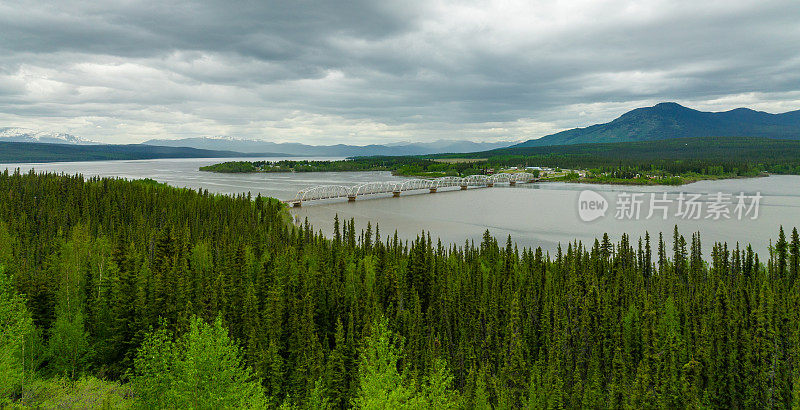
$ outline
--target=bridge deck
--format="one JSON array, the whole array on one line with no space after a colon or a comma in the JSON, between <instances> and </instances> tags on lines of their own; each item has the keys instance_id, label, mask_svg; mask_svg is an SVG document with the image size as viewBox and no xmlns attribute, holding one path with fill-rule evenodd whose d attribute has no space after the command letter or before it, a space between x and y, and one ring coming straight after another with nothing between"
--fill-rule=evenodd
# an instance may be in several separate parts
<instances>
[{"instance_id":1,"label":"bridge deck","mask_svg":"<svg viewBox=\"0 0 800 410\"><path fill-rule=\"evenodd\" d=\"M299 207L302 202L328 199L343 198L353 201L360 196L392 193L395 197L399 197L400 193L408 191L427 190L432 193L437 192L438 188L453 187L459 187L463 190L469 187L491 187L498 183L508 183L512 185L519 183L536 182L536 177L532 174L524 172L520 173L503 173L492 175L474 175L466 177L444 177L433 179L410 179L399 181L375 181L353 186L333 185L319 185L300 190L293 199L283 201L284 203Z\"/></svg>"}]
</instances>

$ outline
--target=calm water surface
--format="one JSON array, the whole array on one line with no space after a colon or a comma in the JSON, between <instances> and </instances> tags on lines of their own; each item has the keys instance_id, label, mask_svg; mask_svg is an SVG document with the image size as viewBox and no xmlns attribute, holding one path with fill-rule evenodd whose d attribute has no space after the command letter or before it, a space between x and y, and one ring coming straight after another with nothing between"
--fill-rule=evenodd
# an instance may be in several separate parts
<instances>
[{"instance_id":1,"label":"calm water surface","mask_svg":"<svg viewBox=\"0 0 800 410\"><path fill-rule=\"evenodd\" d=\"M368 221L379 224L383 234L393 233L395 229L402 238L412 238L423 231L430 231L432 236L441 238L445 243L463 244L466 239L479 242L486 228L496 237L503 239L509 235L521 247L541 247L552 252L557 246L575 239L591 245L596 238L608 233L614 241L626 232L635 240L649 232L655 239L661 231L670 245L673 227L677 225L682 234L689 237L692 232L700 231L706 255L715 241L725 241L732 245L751 243L756 251L765 255L771 239L776 238L779 227L800 227L800 176L773 176L762 178L699 182L678 187L630 187L556 183L529 184L427 194L411 195L400 198L386 198L352 203L338 202L305 207L292 211L300 218L307 218L316 227L330 235L333 217L338 214L340 218L354 218L358 226L364 227ZM685 220L674 216L677 211L677 197L680 192L702 194L704 199L719 192L736 195L743 191L748 196L760 192L762 196L758 219L719 219ZM610 208L605 217L588 223L581 220L578 214L578 195L585 189L595 190L608 200ZM643 192L645 200L639 220L615 219L616 197L623 192ZM664 191L673 202L665 221L659 213L647 220L650 193L656 193L659 199Z\"/></svg>"},{"instance_id":2,"label":"calm water surface","mask_svg":"<svg viewBox=\"0 0 800 410\"><path fill-rule=\"evenodd\" d=\"M401 198L382 197L350 203L343 201L327 201L291 210L299 220L306 219L325 234L331 234L333 216L355 220L357 227L364 228L368 222L379 225L383 236L397 232L401 238L409 239L425 231L447 243L463 244L465 240L478 242L486 229L502 240L509 235L521 247L542 247L552 253L557 246L576 239L589 244L606 231L615 241L625 232L635 240L649 231L654 238L662 231L670 239L674 224L688 237L691 232L701 231L706 255L714 241L751 243L756 251L765 256L770 240L776 238L779 226L800 226L800 176L773 176L762 178L699 182L678 187L630 187L556 183L524 184L514 187L500 186L462 191L441 191L435 194L404 194ZM130 179L149 178L178 187L199 188L222 194L250 193L290 200L299 189L322 184L354 185L368 181L387 181L400 179L386 172L297 173L275 174L220 174L200 172L198 167L220 162L220 159L160 159L154 160L84 162L36 164L0 164L0 170L7 168L100 176L122 177ZM760 192L762 196L758 219L686 220L674 217L676 211L674 202L666 221L659 216L646 219L649 193L664 193L674 200L680 192L703 194L703 199L718 192L736 195L742 192L749 195ZM589 223L581 221L578 215L578 196L585 188L597 191L607 199L611 208L604 217ZM645 192L642 216L639 220L618 220L614 216L617 197L622 192ZM263 158L271 161L284 158Z\"/></svg>"}]
</instances>

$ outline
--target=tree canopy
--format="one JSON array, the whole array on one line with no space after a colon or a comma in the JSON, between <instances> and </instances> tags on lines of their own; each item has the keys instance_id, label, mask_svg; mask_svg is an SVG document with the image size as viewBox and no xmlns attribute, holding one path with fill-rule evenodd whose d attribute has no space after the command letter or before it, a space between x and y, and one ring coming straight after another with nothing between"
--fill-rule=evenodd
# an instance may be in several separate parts
<instances>
[{"instance_id":1,"label":"tree canopy","mask_svg":"<svg viewBox=\"0 0 800 410\"><path fill-rule=\"evenodd\" d=\"M354 222L336 218L333 238L327 238L307 224L294 226L280 202L250 195L222 196L139 181L61 175L0 173L0 284L0 401L44 407L48 403L82 403L89 408L110 402L120 406L342 408L379 406L388 402L429 408L604 407L700 407L755 408L796 406L800 397L800 285L798 281L800 242L796 229L776 227L777 238L768 254L758 255L745 243L715 243L704 256L699 232L685 238L679 231L635 239L624 234L616 243L606 236L590 244L566 242L552 255L540 249L518 249L509 238L500 243L487 232L481 242L448 247L423 233L408 243L373 226L357 233Z\"/></svg>"}]
</instances>

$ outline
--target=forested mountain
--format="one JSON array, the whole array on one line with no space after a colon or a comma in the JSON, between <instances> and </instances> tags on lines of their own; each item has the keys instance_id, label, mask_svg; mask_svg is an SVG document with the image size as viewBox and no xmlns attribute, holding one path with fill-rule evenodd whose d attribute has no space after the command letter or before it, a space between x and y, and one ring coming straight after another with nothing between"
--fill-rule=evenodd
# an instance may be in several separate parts
<instances>
[{"instance_id":1,"label":"forested mountain","mask_svg":"<svg viewBox=\"0 0 800 410\"><path fill-rule=\"evenodd\" d=\"M280 152L293 155L345 157L358 156L384 156L417 155L453 152L475 152L510 146L513 142L478 142L451 140L444 140L422 143L410 143L373 144L361 146L341 144L316 146L297 143L277 143L261 140L253 140L225 137L200 137L173 140L165 139L148 140L144 144L181 147L191 147L203 149L228 150L251 153L266 152Z\"/></svg>"},{"instance_id":2,"label":"forested mountain","mask_svg":"<svg viewBox=\"0 0 800 410\"><path fill-rule=\"evenodd\" d=\"M675 103L661 103L651 107L639 108L628 112L608 123L594 125L584 128L577 128L526 141L512 147L526 147L589 143L639 141L643 141L687 137L759 137L800 139L800 110L778 114L774 114L743 108L722 112L704 112L688 108Z\"/></svg>"},{"instance_id":3,"label":"forested mountain","mask_svg":"<svg viewBox=\"0 0 800 410\"><path fill-rule=\"evenodd\" d=\"M536 147L512 147L477 153L438 155L424 158L471 158L486 159L493 164L519 166L540 166L611 170L619 169L640 170L660 169L677 174L685 172L702 172L710 167L720 167L727 172L734 172L740 175L762 171L781 174L800 174L800 141L750 137L704 137L700 138L679 138L654 141L582 144ZM469 164L456 164L455 167L468 167ZM408 158L409 163L413 160L419 162L421 158Z\"/></svg>"},{"instance_id":4,"label":"forested mountain","mask_svg":"<svg viewBox=\"0 0 800 410\"><path fill-rule=\"evenodd\" d=\"M606 237L592 244L566 243L554 254L499 243L487 233L481 243L447 248L425 234L409 243L376 228L356 233L353 222L335 220L334 238L328 240L308 225L294 228L280 202L259 197L229 197L164 186L153 182L5 172L0 177L0 294L0 403L46 407L258 407L290 404L307 408L546 408L654 408L756 408L797 406L800 395L800 284L798 278L800 247L797 231L779 231L770 255L757 255L745 244L715 244L710 255L701 255L700 235L634 238L624 236L615 245Z\"/></svg>"},{"instance_id":5,"label":"forested mountain","mask_svg":"<svg viewBox=\"0 0 800 410\"><path fill-rule=\"evenodd\" d=\"M12 163L23 162L50 162L73 161L124 160L167 158L222 158L256 156L256 154L251 154L228 151L217 151L180 147L166 147L135 144L125 145L77 145L19 142L0 142L0 162ZM259 156L265 156L282 155L265 153Z\"/></svg>"}]
</instances>

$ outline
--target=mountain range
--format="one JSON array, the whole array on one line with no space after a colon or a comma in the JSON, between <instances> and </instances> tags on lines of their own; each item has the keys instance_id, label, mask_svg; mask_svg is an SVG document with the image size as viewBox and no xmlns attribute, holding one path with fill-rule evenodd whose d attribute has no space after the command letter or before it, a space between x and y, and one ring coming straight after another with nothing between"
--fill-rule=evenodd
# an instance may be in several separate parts
<instances>
[{"instance_id":1,"label":"mountain range","mask_svg":"<svg viewBox=\"0 0 800 410\"><path fill-rule=\"evenodd\" d=\"M11 142L43 143L58 144L81 145L94 145L100 143L72 135L64 133L43 132L19 127L6 127L0 129L0 141Z\"/></svg>"},{"instance_id":2,"label":"mountain range","mask_svg":"<svg viewBox=\"0 0 800 410\"><path fill-rule=\"evenodd\" d=\"M180 139L155 139L146 141L142 144L151 145L181 147L189 147L201 149L232 151L247 153L261 153L268 152L299 156L331 156L335 157L372 156L384 155L389 156L414 155L484 151L513 145L514 142L479 142L448 140L442 140L426 143L397 142L380 145L376 144L363 146L341 144L316 146L297 143L277 143L260 140L243 139L227 137L197 137Z\"/></svg>"},{"instance_id":3,"label":"mountain range","mask_svg":"<svg viewBox=\"0 0 800 410\"><path fill-rule=\"evenodd\" d=\"M195 157L201 155L230 157L235 155L250 156L257 154L264 156L345 157L362 156L392 156L486 152L508 147L517 148L599 143L642 142L679 138L732 137L744 137L790 139L800 139L800 110L777 114L773 114L746 108L739 108L722 112L706 112L688 108L673 102L668 102L632 110L607 123L572 129L530 140L515 145L511 142L480 142L445 140L423 143L402 142L361 146L340 144L316 146L297 143L275 143L269 141L228 137L201 137L177 139L152 139L143 143L91 151L100 153L97 157L152 156L162 157L166 155L189 156ZM105 145L65 133L42 132L16 127L0 128L0 142L76 145L101 147ZM161 148L191 148L199 151L172 151ZM88 155L88 151L80 150L70 154L71 158L81 154ZM53 148L63 154L67 152L63 147ZM37 147L37 153L47 147Z\"/></svg>"},{"instance_id":4,"label":"mountain range","mask_svg":"<svg viewBox=\"0 0 800 410\"><path fill-rule=\"evenodd\" d=\"M214 137L198 137L178 139L152 139L144 142L140 145L191 148L216 151L233 151L248 154L268 154L282 156L321 156L338 157L387 155L391 156L484 151L514 145L514 141L488 142L477 142L454 140L442 140L421 143L401 142L360 146L342 144L317 146L298 143L277 143L263 140L247 139L223 136ZM11 142L42 143L76 145L100 145L100 143L65 133L44 132L18 127L0 128L0 141Z\"/></svg>"},{"instance_id":5,"label":"mountain range","mask_svg":"<svg viewBox=\"0 0 800 410\"><path fill-rule=\"evenodd\" d=\"M572 129L523 142L512 147L525 147L617 142L646 141L690 137L763 137L783 139L800 139L800 110L778 114L774 114L743 108L739 108L723 112L707 112L695 110L672 102L668 102L649 107L634 109L607 123Z\"/></svg>"},{"instance_id":6,"label":"mountain range","mask_svg":"<svg viewBox=\"0 0 800 410\"><path fill-rule=\"evenodd\" d=\"M0 140L0 163L45 162L119 160L130 160L168 158L222 158L263 156L263 155L226 151L200 149L184 147L172 147L154 146L139 144L120 145L110 144L61 144L30 142L12 142Z\"/></svg>"}]
</instances>

